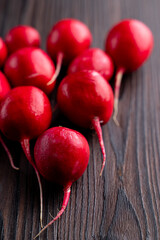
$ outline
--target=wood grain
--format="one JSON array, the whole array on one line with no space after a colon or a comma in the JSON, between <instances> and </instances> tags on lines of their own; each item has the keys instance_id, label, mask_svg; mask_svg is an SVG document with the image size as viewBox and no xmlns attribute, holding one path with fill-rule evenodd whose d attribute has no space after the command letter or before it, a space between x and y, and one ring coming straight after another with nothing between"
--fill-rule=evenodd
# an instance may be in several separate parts
<instances>
[{"instance_id":1,"label":"wood grain","mask_svg":"<svg viewBox=\"0 0 160 240\"><path fill-rule=\"evenodd\" d=\"M160 138L160 36L159 29L160 17L159 13L160 5L160 0L132 0L103 0L99 1L93 0L23 0L0 0L0 33L3 38L10 28L18 24L28 24L37 28L42 36L42 48L45 49L45 43L47 35L54 23L60 19L68 17L78 18L88 25L93 35L93 46L103 48L105 36L110 27L123 18L136 18L145 22L152 30L155 40L153 53L149 60L139 69L135 72L125 76L122 85L118 119L121 127L116 127L112 120L106 125L102 127L105 146L107 154L107 163L102 177L99 177L102 159L97 137L94 132L81 130L72 125L68 120L58 113L53 119L53 126L60 124L78 129L87 137L91 150L90 163L82 178L73 184L69 203L64 215L37 239L43 240L84 240L154 240L160 239ZM0 145L0 231L1 240L31 240L40 229L39 220L39 191L36 177L34 171L27 161L18 143L5 140L10 149L16 163L20 168L19 172L12 170L5 152ZM51 219L49 213L55 216L62 203L63 194L62 189L57 188L50 183L43 181L44 197L44 224ZM53 92L51 101L54 102L56 92ZM31 144L33 150L34 142Z\"/></svg>"}]
</instances>

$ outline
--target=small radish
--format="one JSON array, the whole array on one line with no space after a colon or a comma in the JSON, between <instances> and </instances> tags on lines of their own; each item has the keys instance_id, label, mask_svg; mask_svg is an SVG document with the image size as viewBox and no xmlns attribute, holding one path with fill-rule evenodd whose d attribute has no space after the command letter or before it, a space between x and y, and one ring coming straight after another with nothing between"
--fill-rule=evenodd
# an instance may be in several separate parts
<instances>
[{"instance_id":1,"label":"small radish","mask_svg":"<svg viewBox=\"0 0 160 240\"><path fill-rule=\"evenodd\" d=\"M82 53L85 49L89 48L90 45L92 41L92 36L90 31L86 25L80 21L75 19L63 19L56 23L52 28L48 36L47 41L47 51L51 57L54 61L57 61L56 72L54 77L48 84L48 85L53 83L58 75L60 71L62 63L67 64L72 61L75 57Z\"/></svg>"},{"instance_id":2,"label":"small radish","mask_svg":"<svg viewBox=\"0 0 160 240\"><path fill-rule=\"evenodd\" d=\"M9 92L1 102L0 115L0 129L4 135L8 138L12 140L19 141L29 162L30 162L34 169L36 173L39 184L40 190L41 214L41 223L42 221L42 189L41 184L40 177L34 162L33 161L30 152L30 145L29 141L32 139L37 137L44 131L48 128L51 122L52 113L51 106L49 100L44 92L37 88L32 86L21 86L13 89Z\"/></svg>"},{"instance_id":3,"label":"small radish","mask_svg":"<svg viewBox=\"0 0 160 240\"><path fill-rule=\"evenodd\" d=\"M84 70L79 72L74 73L67 76L62 80L58 89L57 99L57 103L59 107L66 116L74 123L82 127L89 128L94 128L98 136L99 142L102 150L103 158L103 162L101 171L100 175L101 175L105 164L106 155L102 136L102 132L101 128L100 123L103 124L107 123L110 118L112 114L113 108L113 92L110 86L106 80L97 72L92 70Z\"/></svg>"},{"instance_id":4,"label":"small radish","mask_svg":"<svg viewBox=\"0 0 160 240\"><path fill-rule=\"evenodd\" d=\"M0 67L2 67L3 66L5 61L7 57L8 52L7 49L6 45L2 38L0 38Z\"/></svg>"},{"instance_id":5,"label":"small radish","mask_svg":"<svg viewBox=\"0 0 160 240\"><path fill-rule=\"evenodd\" d=\"M0 104L1 102L6 95L11 89L7 79L6 78L4 74L0 71ZM4 148L7 154L10 161L10 163L13 169L14 168L16 170L18 170L18 168L14 165L13 160L8 148L7 147L0 134L0 142Z\"/></svg>"},{"instance_id":6,"label":"small radish","mask_svg":"<svg viewBox=\"0 0 160 240\"><path fill-rule=\"evenodd\" d=\"M37 49L40 45L40 35L36 29L30 26L24 25L19 25L13 28L6 34L5 38L5 42L7 46L9 54L10 54L21 48L28 47L37 47Z\"/></svg>"},{"instance_id":7,"label":"small radish","mask_svg":"<svg viewBox=\"0 0 160 240\"><path fill-rule=\"evenodd\" d=\"M64 127L53 127L44 132L38 139L35 144L34 153L35 162L38 170L43 177L47 180L63 186L64 196L62 206L56 217L49 223L37 234L35 238L39 236L44 230L60 217L64 211L68 203L70 195L72 183L81 177L85 170L88 164L90 152L88 143L84 136L78 132Z\"/></svg>"},{"instance_id":8,"label":"small radish","mask_svg":"<svg viewBox=\"0 0 160 240\"><path fill-rule=\"evenodd\" d=\"M90 48L92 49L87 49L79 55L73 60L69 66L68 70L68 74L83 70L94 70L98 72L108 81L109 81L113 74L114 68L113 63L109 55L108 56L105 52L98 48Z\"/></svg>"},{"instance_id":9,"label":"small radish","mask_svg":"<svg viewBox=\"0 0 160 240\"><path fill-rule=\"evenodd\" d=\"M117 121L119 94L121 83L122 77L125 72L131 72L135 70L141 66L147 59L151 53L153 46L153 36L151 31L145 24L138 20L132 19L127 19L120 22L111 29L108 34L106 39L105 48L107 53L111 56L114 61L116 65L117 69L115 80L115 92L114 109L114 113L113 118L116 124L119 125L118 121Z\"/></svg>"},{"instance_id":10,"label":"small radish","mask_svg":"<svg viewBox=\"0 0 160 240\"><path fill-rule=\"evenodd\" d=\"M53 63L51 59L43 50L36 48L23 48L13 53L7 60L4 67L4 71L9 80L13 86L30 85L35 86L39 88L44 91L47 95L50 94L54 87L55 83L53 82L52 84L48 85L47 84L52 78L53 77L55 72L55 68Z\"/></svg>"}]
</instances>

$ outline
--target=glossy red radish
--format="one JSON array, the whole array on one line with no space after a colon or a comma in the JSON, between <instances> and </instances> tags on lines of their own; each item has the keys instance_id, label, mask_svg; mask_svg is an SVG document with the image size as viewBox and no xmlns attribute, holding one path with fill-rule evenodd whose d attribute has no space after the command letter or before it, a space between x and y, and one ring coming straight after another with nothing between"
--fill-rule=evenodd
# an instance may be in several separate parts
<instances>
[{"instance_id":1,"label":"glossy red radish","mask_svg":"<svg viewBox=\"0 0 160 240\"><path fill-rule=\"evenodd\" d=\"M44 91L47 95L50 94L54 87L55 83L53 82L52 84L48 85L47 84L51 79L53 76L55 72L55 68L53 63L50 57L43 50L36 48L23 48L13 53L7 60L4 67L4 71L9 80L13 86L30 85L36 86L37 87Z\"/></svg>"},{"instance_id":2,"label":"glossy red radish","mask_svg":"<svg viewBox=\"0 0 160 240\"><path fill-rule=\"evenodd\" d=\"M100 175L101 175L105 164L106 156L105 149L102 136L102 132L101 128L100 123L103 124L107 123L110 118L112 114L113 108L113 93L111 88L107 81L98 73L92 70L82 70L84 71L77 72L69 75L62 80L58 89L57 98L57 103L59 107L62 111L71 121L79 126L87 128L94 128L98 136L99 141L101 148L103 156L103 162L101 171Z\"/></svg>"},{"instance_id":3,"label":"glossy red radish","mask_svg":"<svg viewBox=\"0 0 160 240\"><path fill-rule=\"evenodd\" d=\"M3 66L5 61L7 57L8 52L7 49L6 45L2 38L0 36L0 67L2 67Z\"/></svg>"},{"instance_id":4,"label":"glossy red radish","mask_svg":"<svg viewBox=\"0 0 160 240\"><path fill-rule=\"evenodd\" d=\"M62 206L56 217L41 230L39 234L37 234L35 238L39 236L44 230L61 216L67 206L70 195L71 187L72 183L81 177L85 170L88 164L90 152L88 143L84 136L78 132L64 127L53 127L44 132L38 139L35 144L34 153L35 162L38 170L43 177L47 180L63 186L64 196Z\"/></svg>"},{"instance_id":5,"label":"glossy red radish","mask_svg":"<svg viewBox=\"0 0 160 240\"><path fill-rule=\"evenodd\" d=\"M105 48L107 53L111 56L115 63L117 70L115 80L115 95L114 108L114 112L113 119L118 126L119 124L117 120L118 108L119 90L120 91L121 82L124 72L131 72L135 70L141 66L147 59L151 53L153 46L153 36L151 30L142 22L138 20L132 19L127 19L120 22L113 27L109 32L106 39Z\"/></svg>"},{"instance_id":6,"label":"glossy red radish","mask_svg":"<svg viewBox=\"0 0 160 240\"><path fill-rule=\"evenodd\" d=\"M15 27L14 27L6 34L5 38L5 42L7 46L9 54L10 54L21 48L28 47L37 47L37 49L40 45L40 35L38 31L34 28L30 26L26 25L19 25Z\"/></svg>"},{"instance_id":7,"label":"glossy red radish","mask_svg":"<svg viewBox=\"0 0 160 240\"><path fill-rule=\"evenodd\" d=\"M32 139L37 137L48 128L51 122L52 112L50 103L48 97L39 89L35 87L31 86L22 86L13 89L8 93L2 101L0 109L0 129L7 138L12 140L19 141L29 162L30 162L34 169L36 173L39 184L40 189L41 211L41 222L42 220L42 191L40 177L34 162L32 159L30 152L30 145L29 141Z\"/></svg>"},{"instance_id":8,"label":"glossy red radish","mask_svg":"<svg viewBox=\"0 0 160 240\"><path fill-rule=\"evenodd\" d=\"M61 68L62 62L66 64L70 63L73 59L89 47L92 41L92 36L90 31L86 25L82 22L76 19L63 19L59 21L52 27L52 28L48 36L47 41L47 51L51 57L54 61L57 61L56 72L54 78L47 84L52 84L55 80L59 73Z\"/></svg>"},{"instance_id":9,"label":"glossy red radish","mask_svg":"<svg viewBox=\"0 0 160 240\"><path fill-rule=\"evenodd\" d=\"M68 70L68 74L83 70L94 70L98 72L108 81L110 80L113 74L114 68L114 66L111 57L105 53L105 52L98 48L89 48L91 49L87 49L79 55L73 60L69 66Z\"/></svg>"},{"instance_id":10,"label":"glossy red radish","mask_svg":"<svg viewBox=\"0 0 160 240\"><path fill-rule=\"evenodd\" d=\"M1 102L6 95L11 89L10 85L9 84L7 79L4 74L0 71L0 104ZM16 170L18 170L18 168L14 165L13 160L8 148L7 147L2 137L1 136L0 134L0 142L4 148L7 154L10 161L10 163L13 169L14 168Z\"/></svg>"}]
</instances>

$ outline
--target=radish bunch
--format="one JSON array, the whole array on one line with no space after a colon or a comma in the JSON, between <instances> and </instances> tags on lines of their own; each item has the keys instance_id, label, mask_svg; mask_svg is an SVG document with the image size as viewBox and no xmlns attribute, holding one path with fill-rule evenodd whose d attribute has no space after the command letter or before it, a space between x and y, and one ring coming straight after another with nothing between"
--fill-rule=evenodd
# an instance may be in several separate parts
<instances>
[{"instance_id":1,"label":"radish bunch","mask_svg":"<svg viewBox=\"0 0 160 240\"><path fill-rule=\"evenodd\" d=\"M151 53L153 46L153 36L149 28L143 23L137 20L131 19L123 20L112 28L107 35L105 45L105 52L98 48L89 48L92 41L92 36L90 31L86 25L80 21L75 19L62 19L53 26L48 35L46 42L47 53L40 48L40 35L35 28L25 25L16 26L7 33L4 41L0 37L0 67L3 67L4 73L0 72L0 131L9 139L19 141L28 160L33 167L37 176L40 190L40 221L42 227L43 195L40 176L41 175L47 180L63 186L64 198L61 209L55 218L42 229L36 237L61 216L65 209L69 200L71 184L82 176L88 164L90 152L88 143L84 136L80 133L74 130L63 127L50 127L53 112L49 100L48 95L52 92L56 83L56 81L63 64L68 66L67 76L62 79L57 91L57 106L70 121L80 127L94 129L97 134L103 157L102 165L100 175L101 175L105 165L106 159L106 153L102 135L101 125L105 124L110 120L114 107L114 114L113 118L117 125L118 101L121 82L124 73L134 71L144 63ZM114 73L114 65L116 66L116 70L114 95L109 83ZM30 152L30 140L34 138L38 138L35 145L33 159ZM0 136L0 141L6 150L13 168L17 169L14 165L8 149ZM13 88L11 90L8 80Z\"/></svg>"}]
</instances>

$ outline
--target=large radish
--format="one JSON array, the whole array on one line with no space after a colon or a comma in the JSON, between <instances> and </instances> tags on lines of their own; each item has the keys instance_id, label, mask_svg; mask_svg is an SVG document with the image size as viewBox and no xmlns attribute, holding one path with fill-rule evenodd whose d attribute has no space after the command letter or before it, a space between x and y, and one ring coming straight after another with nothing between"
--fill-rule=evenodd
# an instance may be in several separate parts
<instances>
[{"instance_id":1,"label":"large radish","mask_svg":"<svg viewBox=\"0 0 160 240\"><path fill-rule=\"evenodd\" d=\"M35 144L34 153L35 161L37 168L40 173L46 180L51 181L62 186L63 186L64 196L62 206L56 217L41 230L39 234L37 234L35 238L62 215L68 203L70 195L72 183L81 177L85 170L88 164L90 152L88 143L84 136L78 132L64 127L53 127L44 132L38 139Z\"/></svg>"},{"instance_id":2,"label":"large radish","mask_svg":"<svg viewBox=\"0 0 160 240\"><path fill-rule=\"evenodd\" d=\"M87 128L94 128L98 136L99 141L101 148L103 156L103 162L100 175L101 175L105 164L106 156L105 149L102 136L102 132L100 124L104 124L108 122L112 114L113 108L113 93L111 88L107 81L98 73L92 70L82 70L84 71L77 72L69 75L62 80L58 89L57 99L57 103L59 107L62 111L71 121L79 126Z\"/></svg>"},{"instance_id":3,"label":"large radish","mask_svg":"<svg viewBox=\"0 0 160 240\"><path fill-rule=\"evenodd\" d=\"M34 169L36 173L39 184L40 190L41 213L40 215L42 223L42 190L40 178L39 174L30 153L30 140L37 137L48 128L51 122L52 112L50 103L47 97L44 92L37 88L32 86L22 86L13 89L9 92L1 102L0 113L0 129L7 138L12 140L19 141L29 162L30 162Z\"/></svg>"},{"instance_id":4,"label":"large radish","mask_svg":"<svg viewBox=\"0 0 160 240\"><path fill-rule=\"evenodd\" d=\"M115 80L115 88L114 92L115 97L114 104L114 113L113 118L116 124L119 125L117 119L118 109L119 95L122 77L125 72L131 72L135 70L141 66L147 59L151 53L153 46L153 36L151 31L145 24L138 20L132 19L127 19L122 21L117 24L111 29L107 35L105 46L106 52L111 56L114 61L116 65L117 69Z\"/></svg>"}]
</instances>

